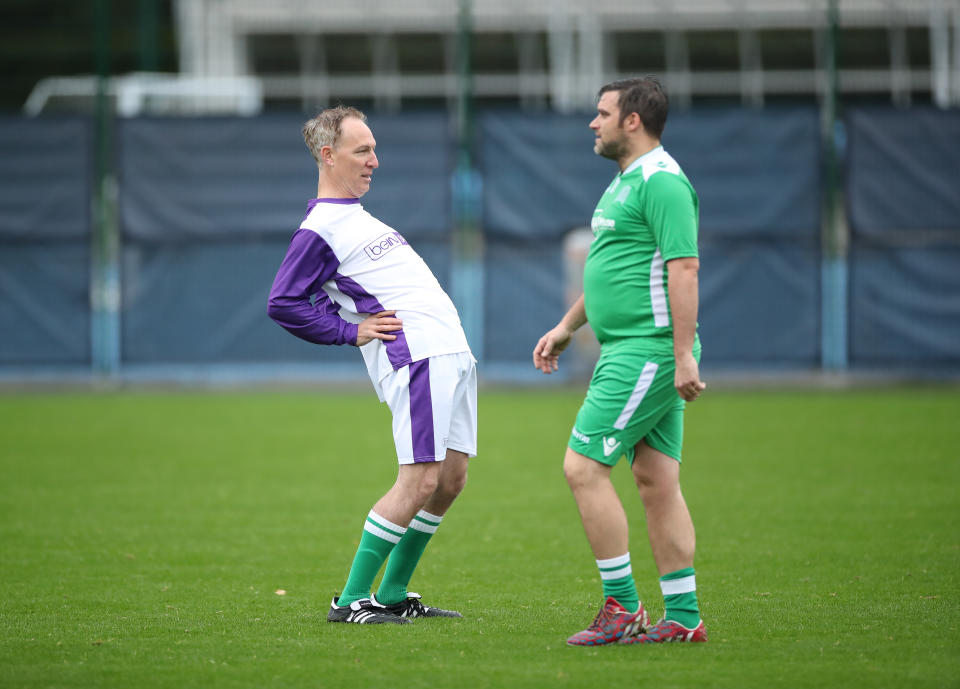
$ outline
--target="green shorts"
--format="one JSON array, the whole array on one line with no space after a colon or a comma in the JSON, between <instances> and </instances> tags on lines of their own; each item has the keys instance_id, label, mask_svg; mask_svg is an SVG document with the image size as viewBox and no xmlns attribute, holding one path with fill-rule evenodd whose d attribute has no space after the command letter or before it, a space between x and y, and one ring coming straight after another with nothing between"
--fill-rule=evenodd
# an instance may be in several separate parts
<instances>
[{"instance_id":1,"label":"green shorts","mask_svg":"<svg viewBox=\"0 0 960 689\"><path fill-rule=\"evenodd\" d=\"M626 343L610 346L604 345L583 404L578 414L568 445L572 450L607 465L614 466L624 454L632 464L636 445L643 439L651 447L681 462L684 402L674 387L675 362L672 354L655 353ZM697 347L694 353L699 362L700 351Z\"/></svg>"}]
</instances>

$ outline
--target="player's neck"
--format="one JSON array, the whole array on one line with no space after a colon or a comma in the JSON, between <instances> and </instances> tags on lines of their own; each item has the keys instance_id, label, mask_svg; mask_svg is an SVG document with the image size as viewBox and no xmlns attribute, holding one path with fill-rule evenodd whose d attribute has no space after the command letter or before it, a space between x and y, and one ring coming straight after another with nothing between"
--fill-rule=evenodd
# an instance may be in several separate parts
<instances>
[{"instance_id":1,"label":"player's neck","mask_svg":"<svg viewBox=\"0 0 960 689\"><path fill-rule=\"evenodd\" d=\"M642 138L638 138L627 154L621 157L618 161L621 173L628 169L638 159L661 146L660 140L644 136Z\"/></svg>"},{"instance_id":2,"label":"player's neck","mask_svg":"<svg viewBox=\"0 0 960 689\"><path fill-rule=\"evenodd\" d=\"M318 181L317 194L316 198L322 198L335 199L348 198L352 199L357 197L345 188L342 184L338 184L327 176L320 172Z\"/></svg>"}]
</instances>

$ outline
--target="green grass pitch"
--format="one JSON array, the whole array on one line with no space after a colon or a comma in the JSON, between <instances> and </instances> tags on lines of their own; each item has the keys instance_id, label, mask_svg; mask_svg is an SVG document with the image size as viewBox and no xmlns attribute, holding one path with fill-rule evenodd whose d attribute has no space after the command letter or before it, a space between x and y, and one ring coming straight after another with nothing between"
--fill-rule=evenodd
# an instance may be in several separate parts
<instances>
[{"instance_id":1,"label":"green grass pitch","mask_svg":"<svg viewBox=\"0 0 960 689\"><path fill-rule=\"evenodd\" d=\"M0 394L0 687L425 687L912 687L960 687L960 396L956 388L890 388L780 392L712 390L688 408L683 485L698 533L698 592L711 640L705 645L567 648L564 639L590 622L601 600L599 579L560 467L566 439L583 390L481 390L481 456L472 463L467 489L444 521L410 586L430 603L463 610L464 620L426 620L391 628L332 625L324 621L331 593L343 583L367 511L395 478L388 410L368 391L29 393ZM646 537L642 508L624 463L614 474L631 519L631 552L640 594L656 618L663 609Z\"/></svg>"}]
</instances>

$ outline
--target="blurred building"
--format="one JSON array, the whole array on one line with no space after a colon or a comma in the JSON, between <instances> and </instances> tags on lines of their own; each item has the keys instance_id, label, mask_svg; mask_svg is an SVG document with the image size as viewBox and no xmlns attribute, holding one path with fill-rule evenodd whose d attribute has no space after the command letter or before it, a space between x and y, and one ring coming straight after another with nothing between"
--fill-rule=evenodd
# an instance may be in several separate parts
<instances>
[{"instance_id":1,"label":"blurred building","mask_svg":"<svg viewBox=\"0 0 960 689\"><path fill-rule=\"evenodd\" d=\"M110 35L107 91L120 115L230 113L248 115L264 109L313 110L339 100L381 110L452 106L468 85L477 104L568 111L591 107L596 85L617 77L653 73L665 78L676 106L728 103L759 105L819 101L831 85L831 66L835 64L840 99L849 103L936 104L942 108L960 101L960 0L530 0L522 4L505 0L273 0L140 0L130 4L101 1L99 14L79 5L54 12L62 24L78 24L78 30L42 20L52 11L52 0L39 0L8 13L0 35L0 54L12 67L1 75L0 107L22 104L27 113L90 110L98 86L91 45L103 50L103 36Z\"/></svg>"},{"instance_id":2,"label":"blurred building","mask_svg":"<svg viewBox=\"0 0 960 689\"><path fill-rule=\"evenodd\" d=\"M532 0L523 3L507 0L358 0L339 2L308 0L177 0L174 8L182 74L194 77L261 77L265 106L285 106L308 110L340 100L391 109L452 103L459 91L458 72L464 68L458 46L467 26L473 32L469 53L473 93L478 103L549 107L564 111L590 106L597 84L620 76L653 73L665 76L676 104L716 101L761 105L784 100L818 99L827 87L826 33L830 26L828 0ZM960 102L960 8L959 0L838 0L838 81L842 98L907 104L932 101L942 106Z\"/></svg>"}]
</instances>

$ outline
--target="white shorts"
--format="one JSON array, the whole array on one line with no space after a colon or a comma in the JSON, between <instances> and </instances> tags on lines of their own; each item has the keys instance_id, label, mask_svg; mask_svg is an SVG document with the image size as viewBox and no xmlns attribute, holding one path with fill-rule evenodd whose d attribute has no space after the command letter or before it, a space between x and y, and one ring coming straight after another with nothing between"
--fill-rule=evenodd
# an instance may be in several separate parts
<instances>
[{"instance_id":1,"label":"white shorts","mask_svg":"<svg viewBox=\"0 0 960 689\"><path fill-rule=\"evenodd\" d=\"M470 352L431 357L411 364L389 374L380 382L384 399L392 412L394 437L399 464L444 461L448 449L462 452L471 457L476 456L477 436L477 378L475 360Z\"/></svg>"}]
</instances>

